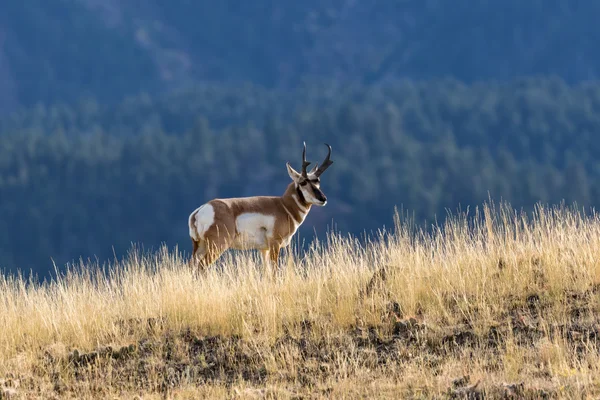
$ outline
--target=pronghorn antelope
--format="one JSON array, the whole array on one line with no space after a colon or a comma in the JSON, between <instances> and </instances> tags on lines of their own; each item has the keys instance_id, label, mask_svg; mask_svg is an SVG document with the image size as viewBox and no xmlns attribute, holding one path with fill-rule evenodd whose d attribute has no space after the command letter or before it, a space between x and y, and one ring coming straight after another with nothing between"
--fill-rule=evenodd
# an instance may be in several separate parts
<instances>
[{"instance_id":1,"label":"pronghorn antelope","mask_svg":"<svg viewBox=\"0 0 600 400\"><path fill-rule=\"evenodd\" d=\"M282 196L260 196L236 198L214 199L194 210L189 217L189 231L193 244L193 248L190 265L197 262L200 269L204 270L215 261L229 248L243 250L257 249L261 251L265 264L271 261L273 267L277 267L280 249L289 245L291 239L308 214L312 205L325 206L328 200L320 188L320 175L334 162L330 160L331 148L327 143L328 153L320 167L317 163L309 173L306 169L310 163L306 161L306 146L305 142L302 157L302 168L300 173L293 169L290 164L286 163L288 174L292 180Z\"/></svg>"}]
</instances>

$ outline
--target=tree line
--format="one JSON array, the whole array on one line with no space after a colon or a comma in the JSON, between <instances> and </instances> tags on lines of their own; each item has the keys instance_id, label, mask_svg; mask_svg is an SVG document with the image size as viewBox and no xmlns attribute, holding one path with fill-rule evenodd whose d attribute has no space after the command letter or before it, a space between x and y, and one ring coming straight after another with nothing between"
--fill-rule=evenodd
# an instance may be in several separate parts
<instances>
[{"instance_id":1,"label":"tree line","mask_svg":"<svg viewBox=\"0 0 600 400\"><path fill-rule=\"evenodd\" d=\"M281 194L289 181L284 162L299 168L303 141L307 143L308 161L320 162L326 153L324 142L331 144L333 165L322 177L322 189L330 200L326 207L313 210L298 234L307 241L331 228L356 234L391 226L395 207L402 207L415 216L417 222L443 220L447 211L479 205L489 197L510 201L513 206L531 208L535 202L576 202L583 206L596 205L600 189L600 145L594 136L600 128L600 82L573 86L555 78L531 78L502 83L482 83L467 85L450 79L421 82L395 81L380 85L308 85L289 91L249 86L204 85L163 97L136 96L111 107L89 99L74 105L41 106L0 119L0 268L47 274L54 260L58 266L80 257L104 260L123 255L134 242L148 248L165 243L189 251L187 217L194 208L214 197Z\"/></svg>"}]
</instances>

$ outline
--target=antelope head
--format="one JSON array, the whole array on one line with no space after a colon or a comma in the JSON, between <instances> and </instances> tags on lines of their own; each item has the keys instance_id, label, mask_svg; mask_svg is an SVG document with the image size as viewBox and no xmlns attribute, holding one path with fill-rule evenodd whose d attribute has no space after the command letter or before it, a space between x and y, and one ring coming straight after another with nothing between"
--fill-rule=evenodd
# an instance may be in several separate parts
<instances>
[{"instance_id":1,"label":"antelope head","mask_svg":"<svg viewBox=\"0 0 600 400\"><path fill-rule=\"evenodd\" d=\"M302 169L300 173L293 169L289 163L286 163L288 174L295 184L296 188L303 198L306 203L313 204L319 206L325 206L327 202L327 198L320 188L320 175L334 162L330 160L331 150L331 145L325 144L328 148L328 153L321 165L317 164L307 173L307 167L312 163L306 161L306 146L305 142L302 155Z\"/></svg>"}]
</instances>

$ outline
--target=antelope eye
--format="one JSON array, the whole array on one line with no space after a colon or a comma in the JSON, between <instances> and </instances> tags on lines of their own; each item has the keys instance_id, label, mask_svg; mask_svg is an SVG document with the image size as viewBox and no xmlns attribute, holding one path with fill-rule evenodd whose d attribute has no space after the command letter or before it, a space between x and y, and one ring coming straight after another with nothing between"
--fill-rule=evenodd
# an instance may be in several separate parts
<instances>
[{"instance_id":1,"label":"antelope eye","mask_svg":"<svg viewBox=\"0 0 600 400\"><path fill-rule=\"evenodd\" d=\"M302 186L304 186L309 182L305 180L305 181L300 182L301 187Z\"/></svg>"}]
</instances>

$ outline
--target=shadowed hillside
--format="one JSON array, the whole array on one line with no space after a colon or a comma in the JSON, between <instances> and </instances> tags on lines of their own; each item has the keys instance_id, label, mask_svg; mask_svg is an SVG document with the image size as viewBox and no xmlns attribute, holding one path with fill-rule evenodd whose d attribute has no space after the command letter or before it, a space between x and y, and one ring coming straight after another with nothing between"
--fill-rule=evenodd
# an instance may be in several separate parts
<instances>
[{"instance_id":1,"label":"shadowed hillside","mask_svg":"<svg viewBox=\"0 0 600 400\"><path fill-rule=\"evenodd\" d=\"M0 7L0 113L39 103L73 102L90 95L104 102L120 101L126 95L163 92L201 81L228 83L250 82L268 87L294 87L309 78L369 84L396 78L425 79L451 77L467 82L486 80L505 80L527 75L557 75L572 83L597 78L600 62L596 49L600 28L594 18L600 11L600 6L595 0L582 0L565 3L557 0L534 1L492 0L477 3L467 0L449 2L440 0L389 2L342 0L290 2L225 0L219 2L174 0L168 1L28 0L4 0Z\"/></svg>"}]
</instances>

